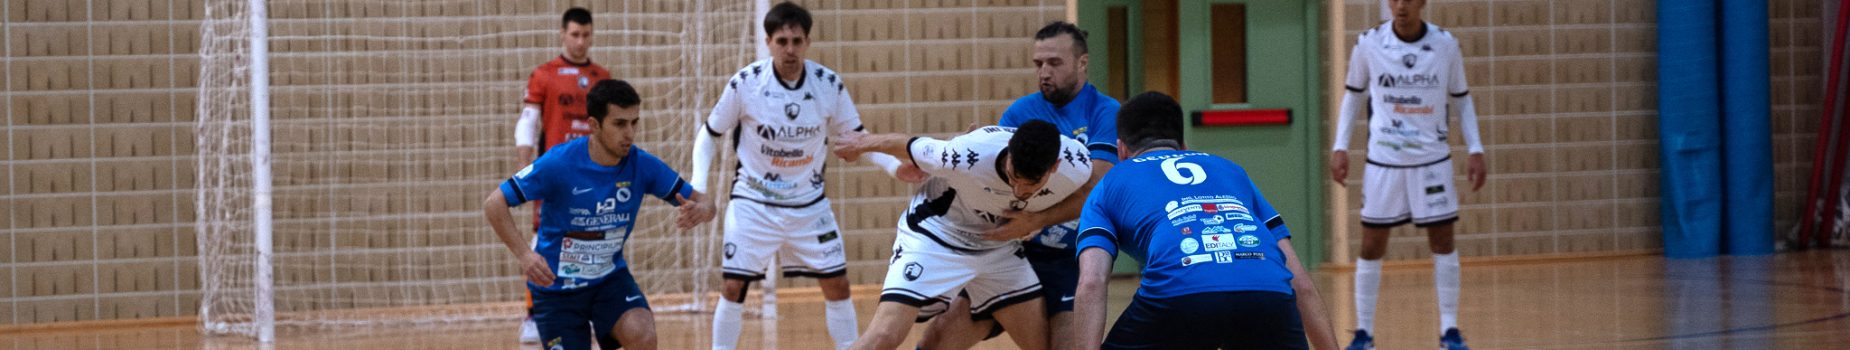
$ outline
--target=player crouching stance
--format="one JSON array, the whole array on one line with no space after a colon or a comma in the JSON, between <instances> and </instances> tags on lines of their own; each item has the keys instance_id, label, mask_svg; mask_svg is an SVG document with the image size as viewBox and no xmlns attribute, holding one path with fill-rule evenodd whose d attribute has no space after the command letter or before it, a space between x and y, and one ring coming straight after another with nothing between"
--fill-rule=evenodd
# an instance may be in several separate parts
<instances>
[{"instance_id":1,"label":"player crouching stance","mask_svg":"<svg viewBox=\"0 0 1850 350\"><path fill-rule=\"evenodd\" d=\"M490 192L483 203L484 214L497 236L518 260L533 297L533 311L544 349L589 349L593 332L601 348L656 349L653 315L623 258L623 248L631 232L644 193L678 206L677 227L687 229L713 218L714 208L704 196L691 190L670 167L654 156L632 145L640 113L640 95L626 82L614 79L597 82L588 95L587 112L595 122L590 135L559 145ZM542 199L538 237L531 249L513 224L510 207Z\"/></svg>"},{"instance_id":2,"label":"player crouching stance","mask_svg":"<svg viewBox=\"0 0 1850 350\"><path fill-rule=\"evenodd\" d=\"M900 223L880 302L867 331L854 343L853 349L893 349L903 341L914 322L921 322L939 314L960 290L969 297L971 314L979 318L993 317L1005 328L1018 347L1032 350L1048 348L1048 334L1039 281L1029 266L1019 240L990 238L982 234L1007 222L1009 216L1020 211L1041 211L1061 201L1090 181L1091 167L1085 144L1060 135L1055 125L1035 120L1018 128L985 127L946 141L898 134L851 134L835 144L836 155L851 160L868 151L898 156L932 177L922 184Z\"/></svg>"},{"instance_id":3,"label":"player crouching stance","mask_svg":"<svg viewBox=\"0 0 1850 350\"><path fill-rule=\"evenodd\" d=\"M1124 104L1117 120L1119 163L1094 186L1081 212L1079 244L1080 275L1074 313L1082 349L1100 349L1106 313L1106 281L1114 258L1120 250L1141 262L1142 281L1131 303L1102 340L1105 349L1307 349L1306 334L1317 349L1334 349L1336 342L1326 320L1318 293L1292 248L1284 218L1277 213L1238 164L1207 153L1187 151L1182 142L1182 117L1180 105L1166 95L1149 91Z\"/></svg>"}]
</instances>

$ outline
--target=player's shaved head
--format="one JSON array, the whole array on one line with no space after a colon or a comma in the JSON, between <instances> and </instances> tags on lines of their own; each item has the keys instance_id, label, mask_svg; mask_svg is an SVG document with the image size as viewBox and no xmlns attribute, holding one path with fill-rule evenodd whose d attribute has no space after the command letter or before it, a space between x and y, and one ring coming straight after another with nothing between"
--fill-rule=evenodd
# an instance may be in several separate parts
<instances>
[{"instance_id":1,"label":"player's shaved head","mask_svg":"<svg viewBox=\"0 0 1850 350\"><path fill-rule=\"evenodd\" d=\"M1019 126L1008 143L1008 164L1013 172L1010 176L1037 180L1043 178L1057 162L1060 155L1061 147L1060 132L1053 124L1039 120L1033 120Z\"/></svg>"},{"instance_id":2,"label":"player's shaved head","mask_svg":"<svg viewBox=\"0 0 1850 350\"><path fill-rule=\"evenodd\" d=\"M597 82L587 95L587 101L586 110L590 117L601 123L604 117L609 116L609 105L615 105L621 108L629 109L640 104L640 96L631 84L623 80L606 79Z\"/></svg>"},{"instance_id":3,"label":"player's shaved head","mask_svg":"<svg viewBox=\"0 0 1850 350\"><path fill-rule=\"evenodd\" d=\"M573 7L564 12L561 22L561 28L565 28L571 24L588 25L593 24L593 17L590 11L581 7Z\"/></svg>"},{"instance_id":4,"label":"player's shaved head","mask_svg":"<svg viewBox=\"0 0 1850 350\"><path fill-rule=\"evenodd\" d=\"M1149 149L1159 147L1181 148L1183 140L1183 119L1181 107L1173 98L1160 92L1151 91L1135 96L1121 106L1116 123L1120 142L1129 148L1129 154L1136 154Z\"/></svg>"},{"instance_id":5,"label":"player's shaved head","mask_svg":"<svg viewBox=\"0 0 1850 350\"><path fill-rule=\"evenodd\" d=\"M774 5L767 13L763 21L763 28L767 35L790 26L796 26L801 28L804 35L808 35L813 25L813 20L809 12L801 6L791 2L786 1Z\"/></svg>"}]
</instances>

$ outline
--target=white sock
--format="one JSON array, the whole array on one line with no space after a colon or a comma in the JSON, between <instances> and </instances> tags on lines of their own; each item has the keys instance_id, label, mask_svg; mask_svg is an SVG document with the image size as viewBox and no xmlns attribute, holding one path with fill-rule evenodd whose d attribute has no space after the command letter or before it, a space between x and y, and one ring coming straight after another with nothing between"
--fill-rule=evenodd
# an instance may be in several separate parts
<instances>
[{"instance_id":1,"label":"white sock","mask_svg":"<svg viewBox=\"0 0 1850 350\"><path fill-rule=\"evenodd\" d=\"M1365 331L1372 334L1373 317L1379 288L1381 261L1375 260L1357 259L1355 277L1355 290L1354 295L1358 330Z\"/></svg>"},{"instance_id":2,"label":"white sock","mask_svg":"<svg viewBox=\"0 0 1850 350\"><path fill-rule=\"evenodd\" d=\"M837 349L846 349L854 343L858 335L858 322L854 306L851 299L826 301L826 324L831 337L835 341Z\"/></svg>"},{"instance_id":3,"label":"white sock","mask_svg":"<svg viewBox=\"0 0 1850 350\"><path fill-rule=\"evenodd\" d=\"M712 349L719 350L730 350L735 348L741 331L743 304L722 298L717 302L713 322Z\"/></svg>"},{"instance_id":4,"label":"white sock","mask_svg":"<svg viewBox=\"0 0 1850 350\"><path fill-rule=\"evenodd\" d=\"M1433 254L1435 269L1435 280L1441 324L1440 332L1457 327L1456 319L1460 286L1460 267L1457 252L1446 254Z\"/></svg>"}]
</instances>

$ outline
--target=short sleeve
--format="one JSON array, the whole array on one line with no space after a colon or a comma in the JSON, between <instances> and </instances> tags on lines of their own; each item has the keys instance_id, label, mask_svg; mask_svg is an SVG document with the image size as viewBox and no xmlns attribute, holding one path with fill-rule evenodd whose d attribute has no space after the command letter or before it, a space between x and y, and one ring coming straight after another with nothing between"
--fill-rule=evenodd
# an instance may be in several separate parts
<instances>
[{"instance_id":1,"label":"short sleeve","mask_svg":"<svg viewBox=\"0 0 1850 350\"><path fill-rule=\"evenodd\" d=\"M705 121L705 131L715 137L721 136L732 129L736 128L744 112L743 97L740 89L746 87L746 74L743 70L730 79Z\"/></svg>"},{"instance_id":2,"label":"short sleeve","mask_svg":"<svg viewBox=\"0 0 1850 350\"><path fill-rule=\"evenodd\" d=\"M1281 214L1270 204L1257 186L1245 172L1242 171L1238 173L1246 181L1252 195L1252 208L1256 219L1259 219L1268 230L1273 233L1275 239L1280 239L1290 238L1290 233Z\"/></svg>"},{"instance_id":3,"label":"short sleeve","mask_svg":"<svg viewBox=\"0 0 1850 350\"><path fill-rule=\"evenodd\" d=\"M1087 249L1095 247L1105 250L1109 255L1116 256L1118 252L1118 227L1113 218L1114 213L1108 212L1103 203L1110 203L1110 185L1101 181L1089 195L1083 206L1079 221L1080 234L1075 252L1082 253Z\"/></svg>"},{"instance_id":4,"label":"short sleeve","mask_svg":"<svg viewBox=\"0 0 1850 350\"><path fill-rule=\"evenodd\" d=\"M1449 53L1449 59L1450 63L1449 72L1450 78L1448 82L1447 92L1453 97L1462 97L1469 94L1469 88L1467 81L1466 72L1463 66L1463 60L1461 50L1455 42Z\"/></svg>"},{"instance_id":5,"label":"short sleeve","mask_svg":"<svg viewBox=\"0 0 1850 350\"><path fill-rule=\"evenodd\" d=\"M551 192L551 188L555 185L548 178L549 173L542 162L536 162L527 166L502 183L500 189L508 207L514 207L527 202L546 199Z\"/></svg>"},{"instance_id":6,"label":"short sleeve","mask_svg":"<svg viewBox=\"0 0 1850 350\"><path fill-rule=\"evenodd\" d=\"M674 198L675 193L685 197L692 197L692 188L685 183L673 169L658 158L649 153L637 151L633 153L639 155L638 162L640 178L648 179L644 188L647 193L669 203L680 205Z\"/></svg>"},{"instance_id":7,"label":"short sleeve","mask_svg":"<svg viewBox=\"0 0 1850 350\"><path fill-rule=\"evenodd\" d=\"M537 69L530 73L524 93L523 99L523 103L528 104L544 105L545 96L547 96L546 85L541 78L540 71Z\"/></svg>"},{"instance_id":8,"label":"short sleeve","mask_svg":"<svg viewBox=\"0 0 1850 350\"><path fill-rule=\"evenodd\" d=\"M1369 74L1365 51L1368 46L1364 44L1367 39L1366 34L1358 37L1357 44L1352 48L1347 73L1345 80L1345 88L1352 93L1358 93L1365 92L1368 86L1368 78Z\"/></svg>"},{"instance_id":9,"label":"short sleeve","mask_svg":"<svg viewBox=\"0 0 1850 350\"><path fill-rule=\"evenodd\" d=\"M1116 165L1118 158L1116 122L1120 107L1120 103L1111 97L1100 94L1097 98L1097 105L1088 117L1088 123L1087 132L1088 142L1086 146L1093 160L1099 160Z\"/></svg>"},{"instance_id":10,"label":"short sleeve","mask_svg":"<svg viewBox=\"0 0 1850 350\"><path fill-rule=\"evenodd\" d=\"M838 137L844 133L864 130L862 121L849 93L841 87L831 108L833 112L829 117L831 134ZM841 78L836 76L831 72L827 77L827 81L833 84L827 88L835 88L842 85Z\"/></svg>"},{"instance_id":11,"label":"short sleeve","mask_svg":"<svg viewBox=\"0 0 1850 350\"><path fill-rule=\"evenodd\" d=\"M955 170L958 166L950 160L949 156L952 146L951 142L928 137L914 137L908 143L907 150L913 164L928 174L935 175L942 175Z\"/></svg>"}]
</instances>

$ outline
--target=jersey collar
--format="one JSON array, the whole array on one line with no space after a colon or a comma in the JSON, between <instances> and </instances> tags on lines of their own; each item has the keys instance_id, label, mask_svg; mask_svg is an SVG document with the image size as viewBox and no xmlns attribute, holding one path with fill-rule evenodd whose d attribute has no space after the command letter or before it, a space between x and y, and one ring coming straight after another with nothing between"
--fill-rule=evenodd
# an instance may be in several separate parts
<instances>
[{"instance_id":1,"label":"jersey collar","mask_svg":"<svg viewBox=\"0 0 1850 350\"><path fill-rule=\"evenodd\" d=\"M778 74L775 62L769 62L773 71L771 78L787 90L794 91L801 89L804 85L807 79L808 73L807 66L808 61L806 59L803 63L803 72L800 72L799 79L794 86L786 84L779 74Z\"/></svg>"},{"instance_id":2,"label":"jersey collar","mask_svg":"<svg viewBox=\"0 0 1850 350\"><path fill-rule=\"evenodd\" d=\"M594 63L590 57L586 57L585 63L576 63L571 61L562 54L555 58L560 62L564 64L569 65L580 67L584 67L592 65Z\"/></svg>"}]
</instances>

